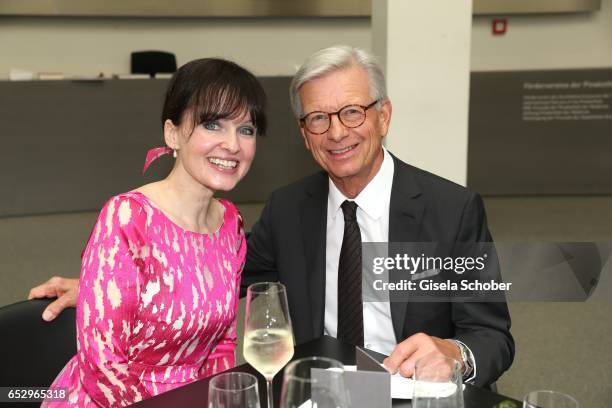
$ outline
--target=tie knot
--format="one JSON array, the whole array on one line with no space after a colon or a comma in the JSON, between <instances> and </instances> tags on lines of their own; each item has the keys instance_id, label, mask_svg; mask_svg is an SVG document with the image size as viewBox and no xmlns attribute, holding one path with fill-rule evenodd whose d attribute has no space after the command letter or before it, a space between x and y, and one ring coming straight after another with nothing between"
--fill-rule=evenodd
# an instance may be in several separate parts
<instances>
[{"instance_id":1,"label":"tie knot","mask_svg":"<svg viewBox=\"0 0 612 408\"><path fill-rule=\"evenodd\" d=\"M357 205L354 201L350 201L346 200L342 203L341 208L342 208L345 222L350 221L356 221L356 210L358 206Z\"/></svg>"}]
</instances>

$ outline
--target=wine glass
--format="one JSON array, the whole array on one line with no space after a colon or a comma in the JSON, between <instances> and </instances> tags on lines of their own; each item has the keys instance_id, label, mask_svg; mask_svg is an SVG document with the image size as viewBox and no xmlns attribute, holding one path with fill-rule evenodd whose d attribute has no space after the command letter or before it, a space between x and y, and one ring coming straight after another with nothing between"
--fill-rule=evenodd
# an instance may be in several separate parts
<instances>
[{"instance_id":1,"label":"wine glass","mask_svg":"<svg viewBox=\"0 0 612 408\"><path fill-rule=\"evenodd\" d=\"M283 284L272 282L264 282L248 286L245 320L244 351L245 360L265 377L267 385L267 394L268 408L273 408L272 378L292 359L294 351L294 341L285 288Z\"/></svg>"},{"instance_id":2,"label":"wine glass","mask_svg":"<svg viewBox=\"0 0 612 408\"><path fill-rule=\"evenodd\" d=\"M523 408L579 408L578 402L572 397L566 394L559 392L548 390L539 390L530 392L526 395L523 401Z\"/></svg>"},{"instance_id":3,"label":"wine glass","mask_svg":"<svg viewBox=\"0 0 612 408\"><path fill-rule=\"evenodd\" d=\"M287 367L284 373L283 384L281 394L281 408L349 408L349 397L344 384L344 366L338 361L323 357L309 357L293 361Z\"/></svg>"},{"instance_id":4,"label":"wine glass","mask_svg":"<svg viewBox=\"0 0 612 408\"><path fill-rule=\"evenodd\" d=\"M236 407L251 408L260 408L257 378L251 374L239 372L231 372L218 375L209 381L208 408L232 408Z\"/></svg>"},{"instance_id":5,"label":"wine glass","mask_svg":"<svg viewBox=\"0 0 612 408\"><path fill-rule=\"evenodd\" d=\"M457 360L443 356L428 355L418 360L415 365L414 377L414 386L412 408L464 408L462 377L460 370L461 365Z\"/></svg>"}]
</instances>

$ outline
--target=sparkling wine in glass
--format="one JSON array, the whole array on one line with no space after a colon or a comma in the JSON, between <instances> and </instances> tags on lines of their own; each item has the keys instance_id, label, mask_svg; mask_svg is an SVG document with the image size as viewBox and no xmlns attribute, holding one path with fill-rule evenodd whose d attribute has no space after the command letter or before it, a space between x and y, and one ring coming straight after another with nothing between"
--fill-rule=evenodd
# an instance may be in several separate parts
<instances>
[{"instance_id":1,"label":"sparkling wine in glass","mask_svg":"<svg viewBox=\"0 0 612 408\"><path fill-rule=\"evenodd\" d=\"M265 377L267 385L267 392L268 408L273 408L272 378L292 359L294 351L293 335L286 294L284 285L274 282L265 282L250 285L247 291L247 298L245 319L244 352L245 360Z\"/></svg>"}]
</instances>

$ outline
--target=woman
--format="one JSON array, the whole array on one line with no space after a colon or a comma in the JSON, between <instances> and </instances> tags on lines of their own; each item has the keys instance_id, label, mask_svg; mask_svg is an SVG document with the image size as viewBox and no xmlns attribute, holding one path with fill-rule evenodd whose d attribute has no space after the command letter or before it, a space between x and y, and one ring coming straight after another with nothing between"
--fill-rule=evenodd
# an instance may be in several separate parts
<instances>
[{"instance_id":1,"label":"woman","mask_svg":"<svg viewBox=\"0 0 612 408\"><path fill-rule=\"evenodd\" d=\"M172 152L176 160L172 171L165 179L111 198L103 208L83 254L77 311L78 351L55 380L51 387L68 387L69 401L56 404L72 406L124 406L234 366L235 323L240 277L245 257L246 247L241 218L235 206L230 201L213 199L214 192L231 190L248 171L255 153L256 135L266 131L264 90L254 76L234 63L218 59L200 59L182 66L169 82L162 115L164 136L167 147L152 149L147 156L145 168L160 155Z\"/></svg>"}]
</instances>

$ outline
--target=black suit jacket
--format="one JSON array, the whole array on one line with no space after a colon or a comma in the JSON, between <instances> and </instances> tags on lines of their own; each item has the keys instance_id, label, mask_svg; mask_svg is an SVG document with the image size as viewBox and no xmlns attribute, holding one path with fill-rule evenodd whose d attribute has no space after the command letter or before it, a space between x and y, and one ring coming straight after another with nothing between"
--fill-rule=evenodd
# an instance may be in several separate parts
<instances>
[{"instance_id":1,"label":"black suit jacket","mask_svg":"<svg viewBox=\"0 0 612 408\"><path fill-rule=\"evenodd\" d=\"M320 337L324 330L326 239L328 176L324 171L272 192L266 204L260 219L253 227L248 243L247 259L242 281L243 290L250 284L257 281L279 281L286 285L295 338L298 344ZM393 157L395 166L390 204L389 225L389 242L491 242L482 200L479 195L449 181L409 165ZM472 350L476 363L475 385L490 385L511 365L514 353L514 343L510 331L510 319L506 303L391 302L391 313L395 336L398 343L418 331L442 338L452 338L462 341Z\"/></svg>"}]
</instances>

